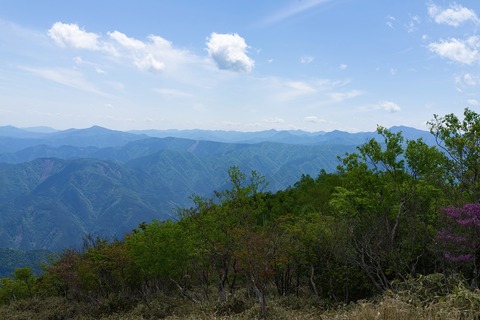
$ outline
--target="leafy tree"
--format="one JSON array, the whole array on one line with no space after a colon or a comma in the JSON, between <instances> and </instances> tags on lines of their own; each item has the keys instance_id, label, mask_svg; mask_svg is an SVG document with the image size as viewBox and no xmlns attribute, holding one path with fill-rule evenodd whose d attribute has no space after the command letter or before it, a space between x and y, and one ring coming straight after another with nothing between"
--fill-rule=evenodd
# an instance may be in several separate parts
<instances>
[{"instance_id":1,"label":"leafy tree","mask_svg":"<svg viewBox=\"0 0 480 320\"><path fill-rule=\"evenodd\" d=\"M446 167L450 174L450 184L457 193L451 195L453 203L461 204L470 203L478 203L480 200L480 115L466 107L463 114L464 116L463 120L458 118L455 114L448 114L442 117L435 115L433 120L429 122L431 132L435 137L438 145L447 154Z\"/></svg>"},{"instance_id":2,"label":"leafy tree","mask_svg":"<svg viewBox=\"0 0 480 320\"><path fill-rule=\"evenodd\" d=\"M227 285L233 293L237 277L237 260L235 254L235 242L234 235L238 230L268 223L268 219L263 206L264 201L262 192L266 185L265 178L253 170L248 178L237 166L229 168L229 188L215 192L215 198L206 198L194 197L195 207L180 212L182 223L185 227L195 238L195 244L200 256L206 259L201 265L205 266L211 266L217 274L218 302L226 301L228 297ZM208 285L204 276L204 285ZM204 270L203 275L209 272Z\"/></svg>"},{"instance_id":3,"label":"leafy tree","mask_svg":"<svg viewBox=\"0 0 480 320\"><path fill-rule=\"evenodd\" d=\"M30 267L25 267L23 268L18 268L14 270L13 278L4 278L0 279L0 303L6 304L12 301L33 297L34 291L34 287L36 279L32 272Z\"/></svg>"},{"instance_id":4,"label":"leafy tree","mask_svg":"<svg viewBox=\"0 0 480 320\"><path fill-rule=\"evenodd\" d=\"M182 278L189 266L190 261L194 256L196 251L193 245L192 238L189 236L178 222L170 221L161 222L154 220L151 224L146 225L126 237L126 244L129 254L135 263L144 273L148 277L164 283L173 279Z\"/></svg>"},{"instance_id":5,"label":"leafy tree","mask_svg":"<svg viewBox=\"0 0 480 320\"><path fill-rule=\"evenodd\" d=\"M382 291L390 288L390 281L395 278L401 278L410 273L415 273L420 262L428 263L428 244L433 236L432 222L434 223L436 209L442 198L441 189L428 178L437 175L439 171L438 165L431 165L425 156L430 156L434 159L441 158L440 152L428 146L421 140L405 142L401 133L393 133L382 127L378 127L377 132L383 140L382 142L372 139L357 148L359 152L345 155L339 168L343 184L337 188L330 205L335 209L336 215L346 220L350 225L349 235L351 245L355 254L351 259L362 268L377 288Z\"/></svg>"},{"instance_id":6,"label":"leafy tree","mask_svg":"<svg viewBox=\"0 0 480 320\"><path fill-rule=\"evenodd\" d=\"M138 285L141 281L141 273L128 253L128 248L124 242L117 240L110 242L100 239L95 244L82 253L79 263L78 272L82 286L83 292L95 293L99 294L105 298L112 294L117 293L131 292L134 289L139 287Z\"/></svg>"},{"instance_id":7,"label":"leafy tree","mask_svg":"<svg viewBox=\"0 0 480 320\"><path fill-rule=\"evenodd\" d=\"M42 285L42 289L48 292L52 291L56 294L69 298L70 297L80 298L81 282L78 273L79 262L82 257L78 251L72 249L68 249L61 253L59 257L49 265L45 267L45 272L39 279Z\"/></svg>"},{"instance_id":8,"label":"leafy tree","mask_svg":"<svg viewBox=\"0 0 480 320\"><path fill-rule=\"evenodd\" d=\"M33 295L33 286L35 282L36 279L31 270L33 268L29 267L24 267L26 268L17 268L14 272L14 277L13 275L14 280L27 288L28 297L32 297Z\"/></svg>"}]
</instances>

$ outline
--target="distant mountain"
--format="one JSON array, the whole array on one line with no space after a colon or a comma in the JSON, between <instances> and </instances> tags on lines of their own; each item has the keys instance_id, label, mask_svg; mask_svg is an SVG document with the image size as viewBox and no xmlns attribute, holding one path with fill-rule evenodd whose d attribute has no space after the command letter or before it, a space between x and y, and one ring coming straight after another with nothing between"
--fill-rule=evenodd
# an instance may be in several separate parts
<instances>
[{"instance_id":1,"label":"distant mountain","mask_svg":"<svg viewBox=\"0 0 480 320\"><path fill-rule=\"evenodd\" d=\"M31 131L14 127L12 126L0 126L0 137L20 138L23 139L38 139L43 137L47 135L43 132L39 132Z\"/></svg>"},{"instance_id":2,"label":"distant mountain","mask_svg":"<svg viewBox=\"0 0 480 320\"><path fill-rule=\"evenodd\" d=\"M59 130L54 129L50 127L42 126L38 126L34 127L26 127L21 129L32 132L43 133L53 133L59 131Z\"/></svg>"},{"instance_id":3,"label":"distant mountain","mask_svg":"<svg viewBox=\"0 0 480 320\"><path fill-rule=\"evenodd\" d=\"M48 263L50 258L52 258L54 254L50 251L46 250L15 250L7 248L0 248L0 278L13 277L14 272L16 268L31 267L32 271L35 275L39 275L43 272L40 265Z\"/></svg>"},{"instance_id":4,"label":"distant mountain","mask_svg":"<svg viewBox=\"0 0 480 320\"><path fill-rule=\"evenodd\" d=\"M0 127L0 154L16 152L26 148L41 145L52 147L60 147L65 145L79 147L97 147L101 148L124 145L129 142L146 138L148 136L112 130L96 126L85 129L72 129L47 133L32 132L12 127Z\"/></svg>"},{"instance_id":5,"label":"distant mountain","mask_svg":"<svg viewBox=\"0 0 480 320\"><path fill-rule=\"evenodd\" d=\"M430 145L435 145L436 143L435 138L429 131L425 131L409 127L403 126L395 126L388 129L394 133L401 132L405 139L411 140L415 140L419 138L423 138L424 142Z\"/></svg>"},{"instance_id":6,"label":"distant mountain","mask_svg":"<svg viewBox=\"0 0 480 320\"><path fill-rule=\"evenodd\" d=\"M312 145L320 144L355 145L361 144L372 138L377 137L376 131L368 132L351 133L337 130L330 132L318 131L320 132L307 132L300 130L294 130L280 131L272 130L252 132L224 131L194 130L141 130L139 131L128 131L132 133L146 135L152 137L164 138L169 137L181 138L230 143L246 143L251 144L263 142L273 142L293 144ZM433 144L434 142L430 133L426 131L408 127L397 126L390 129L393 132L402 131L406 139L412 139L423 138L429 143Z\"/></svg>"},{"instance_id":7,"label":"distant mountain","mask_svg":"<svg viewBox=\"0 0 480 320\"><path fill-rule=\"evenodd\" d=\"M64 146L105 148L122 146L130 142L145 139L150 137L163 138L178 138L229 143L245 143L252 144L264 142L272 142L307 145L357 145L363 143L369 139L377 136L375 132L369 132L351 133L340 131L325 132L321 131L312 133L299 130L283 131L272 130L253 132L221 131L195 130L150 130L123 132L95 126L85 129L72 129L61 131L53 131L47 128L36 131L16 128L11 126L0 127L0 162L17 162L15 155L4 156L8 153L14 153L27 148L35 147L38 154L40 145L44 145L44 155L48 156L48 152L57 153L51 149ZM402 131L407 139L415 139L421 137L429 144L436 143L429 132L407 127L391 127L392 132ZM24 155L19 158L26 158Z\"/></svg>"},{"instance_id":8,"label":"distant mountain","mask_svg":"<svg viewBox=\"0 0 480 320\"><path fill-rule=\"evenodd\" d=\"M72 129L56 132L49 135L44 144L54 146L70 145L74 146L83 147L91 146L96 147L107 147L124 145L127 142L143 139L147 136L133 134L125 132L112 130L97 126L85 129Z\"/></svg>"}]
</instances>

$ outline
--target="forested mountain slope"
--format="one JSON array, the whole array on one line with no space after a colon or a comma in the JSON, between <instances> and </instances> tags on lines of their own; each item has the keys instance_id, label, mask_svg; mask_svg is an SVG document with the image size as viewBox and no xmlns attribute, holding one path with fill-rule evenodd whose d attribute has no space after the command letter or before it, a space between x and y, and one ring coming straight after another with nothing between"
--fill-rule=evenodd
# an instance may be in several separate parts
<instances>
[{"instance_id":1,"label":"forested mountain slope","mask_svg":"<svg viewBox=\"0 0 480 320\"><path fill-rule=\"evenodd\" d=\"M331 137L318 144L262 142L256 143L228 143L171 137L157 138L94 127L87 129L47 133L37 133L25 132L20 129L0 127L0 143L6 144L7 148L0 148L0 174L0 247L57 250L67 246L78 246L85 234L99 235L111 238L120 237L143 221L160 220L175 218L177 208L191 205L191 195L211 196L212 191L227 188L227 170L236 165L246 172L255 170L263 174L268 182L267 190L274 191L284 189L298 181L302 175L318 176L319 171L334 172L339 163L336 156L355 151L354 141L365 140L368 133L352 134L336 132L322 134ZM285 136L306 138L308 134L283 132ZM266 137L264 133L258 133L257 138ZM24 148L18 146L26 144L31 146Z\"/></svg>"}]
</instances>

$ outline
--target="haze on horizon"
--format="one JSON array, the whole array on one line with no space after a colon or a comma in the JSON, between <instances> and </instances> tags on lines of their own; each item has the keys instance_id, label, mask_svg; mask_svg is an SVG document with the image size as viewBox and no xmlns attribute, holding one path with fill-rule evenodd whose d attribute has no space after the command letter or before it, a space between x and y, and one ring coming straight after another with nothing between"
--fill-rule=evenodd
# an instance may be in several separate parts
<instances>
[{"instance_id":1,"label":"haze on horizon","mask_svg":"<svg viewBox=\"0 0 480 320\"><path fill-rule=\"evenodd\" d=\"M480 3L469 1L408 1L352 0L186 1L85 1L69 2L58 0L39 1L5 0L0 3L0 126L32 127L47 126L60 130L97 125L116 130L177 129L231 130L240 131L283 130L326 131L339 130L351 132L373 131L378 124L387 127L402 125L423 129L434 114L461 113L466 106L479 112L480 98L480 48L479 25Z\"/></svg>"}]
</instances>

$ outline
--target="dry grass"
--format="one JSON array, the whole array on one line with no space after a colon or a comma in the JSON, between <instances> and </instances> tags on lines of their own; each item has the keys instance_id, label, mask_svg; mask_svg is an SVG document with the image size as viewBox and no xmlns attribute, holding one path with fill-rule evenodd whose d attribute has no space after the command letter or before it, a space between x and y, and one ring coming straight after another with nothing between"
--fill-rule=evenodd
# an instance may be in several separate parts
<instances>
[{"instance_id":1,"label":"dry grass","mask_svg":"<svg viewBox=\"0 0 480 320\"><path fill-rule=\"evenodd\" d=\"M388 292L376 301L362 301L329 309L324 301L312 297L306 298L284 297L280 298L270 297L268 307L269 319L288 320L302 319L309 320L317 319L348 320L368 320L372 319L391 320L403 319L407 320L480 319L480 290L472 291L468 289L461 283L457 283L447 294L443 288L439 288L442 294L438 296L438 290L431 291L433 281L439 280L433 277L416 280L396 293ZM245 294L241 294L220 305L213 302L195 303L180 297L160 294L150 300L148 304L140 303L124 309L120 308L115 312L108 311L112 304L119 303L115 300L96 306L85 303L74 303L58 297L54 297L43 299L30 299L14 302L6 306L0 307L0 319L22 320L26 319L53 320L68 319L91 320L95 319L116 320L160 319L178 320L227 319L235 320L260 319L260 309L255 300Z\"/></svg>"}]
</instances>

